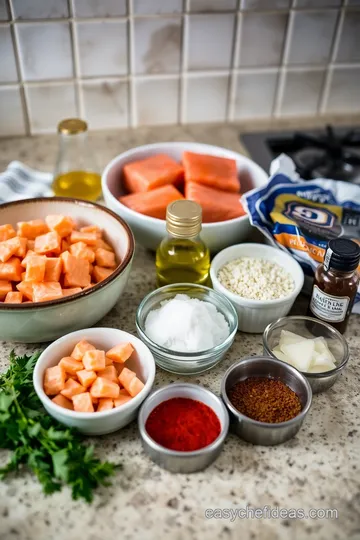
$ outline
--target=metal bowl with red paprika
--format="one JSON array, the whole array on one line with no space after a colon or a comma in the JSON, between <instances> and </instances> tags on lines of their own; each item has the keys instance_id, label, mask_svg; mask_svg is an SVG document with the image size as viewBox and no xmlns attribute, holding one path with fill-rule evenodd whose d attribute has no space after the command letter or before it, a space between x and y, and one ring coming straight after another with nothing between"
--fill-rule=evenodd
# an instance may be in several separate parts
<instances>
[{"instance_id":1,"label":"metal bowl with red paprika","mask_svg":"<svg viewBox=\"0 0 360 540\"><path fill-rule=\"evenodd\" d=\"M155 463L168 470L175 473L189 473L203 470L213 462L220 454L229 429L229 416L223 401L210 391L198 385L186 383L179 383L166 386L154 391L143 404L140 410L138 418L139 430L144 450Z\"/></svg>"}]
</instances>

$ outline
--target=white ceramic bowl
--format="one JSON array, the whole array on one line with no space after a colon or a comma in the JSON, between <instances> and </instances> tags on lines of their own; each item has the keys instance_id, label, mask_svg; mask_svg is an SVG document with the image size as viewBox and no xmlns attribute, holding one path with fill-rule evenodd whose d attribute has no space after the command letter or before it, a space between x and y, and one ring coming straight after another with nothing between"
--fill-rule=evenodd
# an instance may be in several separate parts
<instances>
[{"instance_id":1,"label":"white ceramic bowl","mask_svg":"<svg viewBox=\"0 0 360 540\"><path fill-rule=\"evenodd\" d=\"M132 229L137 241L148 249L155 250L166 234L165 221L140 214L126 207L118 201L118 197L124 194L122 183L122 170L125 164L134 161L143 159L161 153L166 154L180 162L184 151L213 155L236 160L238 172L241 184L241 193L245 192L255 187L259 187L266 184L269 176L256 163L244 156L235 152L220 147L192 142L167 142L141 146L122 153L111 161L104 170L102 177L102 190L107 206L127 221ZM238 243L246 239L251 227L247 215L234 219L216 223L204 223L202 230L202 238L212 252L216 252L230 245Z\"/></svg>"},{"instance_id":2,"label":"white ceramic bowl","mask_svg":"<svg viewBox=\"0 0 360 540\"><path fill-rule=\"evenodd\" d=\"M27 303L19 305L13 305L0 303L0 340L22 342L27 343L51 341L69 332L91 326L97 322L109 312L119 299L127 283L131 268L134 251L134 240L130 229L126 223L115 214L102 206L84 201L61 197L29 199L0 205L0 224L9 223L16 227L16 222L44 218L50 214L60 214L67 215L73 218L78 226L96 225L104 231L104 237L114 248L119 265L109 277L93 287L74 295L57 300L38 303Z\"/></svg>"},{"instance_id":3,"label":"white ceramic bowl","mask_svg":"<svg viewBox=\"0 0 360 540\"><path fill-rule=\"evenodd\" d=\"M107 328L90 328L71 333L59 339L46 348L39 358L34 369L33 380L34 388L46 411L58 421L70 427L74 427L84 434L93 435L100 435L110 433L122 428L136 418L139 407L149 393L153 385L155 374L155 363L152 353L142 341L131 334L117 329ZM133 370L145 385L139 394L120 407L97 413L82 413L69 410L54 404L44 391L43 386L44 375L46 368L57 365L62 357L69 356L73 348L81 339L85 339L100 349L108 350L122 341L130 342L135 350L131 358L126 362L126 366Z\"/></svg>"},{"instance_id":4,"label":"white ceramic bowl","mask_svg":"<svg viewBox=\"0 0 360 540\"><path fill-rule=\"evenodd\" d=\"M304 281L304 275L302 269L295 259L285 252L277 248L261 244L251 243L245 243L243 244L235 245L221 251L212 261L210 270L210 274L214 289L224 294L233 304L236 309L238 316L238 329L244 332L255 333L259 333L263 332L267 325L273 321L288 314L295 300L302 288ZM275 262L287 270L291 275L294 281L294 288L291 294L283 298L272 300L254 300L244 298L231 292L220 283L217 277L220 268L232 260L240 258L245 256L266 259Z\"/></svg>"}]
</instances>

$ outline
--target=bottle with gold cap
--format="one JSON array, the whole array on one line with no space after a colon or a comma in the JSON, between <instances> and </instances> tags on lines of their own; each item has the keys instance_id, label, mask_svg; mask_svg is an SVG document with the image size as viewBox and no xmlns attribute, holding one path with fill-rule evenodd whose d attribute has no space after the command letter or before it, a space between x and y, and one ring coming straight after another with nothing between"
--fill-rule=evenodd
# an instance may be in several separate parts
<instances>
[{"instance_id":1,"label":"bottle with gold cap","mask_svg":"<svg viewBox=\"0 0 360 540\"><path fill-rule=\"evenodd\" d=\"M94 159L94 155L89 146L87 127L87 123L81 119L75 118L72 118L61 121L58 126L59 144L59 149L52 188L56 196L65 196L95 201L101 196L101 177Z\"/></svg>"},{"instance_id":2,"label":"bottle with gold cap","mask_svg":"<svg viewBox=\"0 0 360 540\"><path fill-rule=\"evenodd\" d=\"M210 259L209 250L199 236L201 230L202 216L202 210L200 205L194 201L184 200L177 200L167 206L166 225L168 236L163 239L156 252L156 262L157 280L158 286L182 282L200 284L206 285L209 275Z\"/></svg>"}]
</instances>

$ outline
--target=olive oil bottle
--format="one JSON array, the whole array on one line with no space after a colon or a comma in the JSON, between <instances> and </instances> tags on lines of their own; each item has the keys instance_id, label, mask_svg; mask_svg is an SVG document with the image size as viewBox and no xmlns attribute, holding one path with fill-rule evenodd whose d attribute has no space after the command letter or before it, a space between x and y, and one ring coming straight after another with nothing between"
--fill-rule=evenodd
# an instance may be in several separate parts
<instances>
[{"instance_id":1,"label":"olive oil bottle","mask_svg":"<svg viewBox=\"0 0 360 540\"><path fill-rule=\"evenodd\" d=\"M206 285L209 277L210 259L209 250L199 236L201 230L202 210L200 205L193 201L183 200L177 200L167 206L166 226L168 234L162 241L157 250L156 257L157 285L161 286L173 283L192 283Z\"/></svg>"}]
</instances>

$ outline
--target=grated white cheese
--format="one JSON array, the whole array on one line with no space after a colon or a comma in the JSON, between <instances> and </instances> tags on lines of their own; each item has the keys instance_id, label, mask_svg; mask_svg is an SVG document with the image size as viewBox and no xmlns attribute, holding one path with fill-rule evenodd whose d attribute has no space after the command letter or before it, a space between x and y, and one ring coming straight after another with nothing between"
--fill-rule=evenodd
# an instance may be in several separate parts
<instances>
[{"instance_id":1,"label":"grated white cheese","mask_svg":"<svg viewBox=\"0 0 360 540\"><path fill-rule=\"evenodd\" d=\"M219 271L217 276L221 284L233 293L248 299L261 300L272 300L282 298L287 296L294 290L294 281L290 274L282 267L276 263L262 258L243 257L232 261L223 266Z\"/></svg>"}]
</instances>

